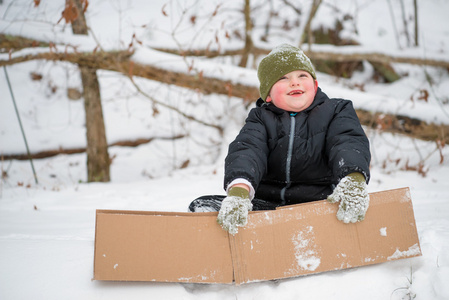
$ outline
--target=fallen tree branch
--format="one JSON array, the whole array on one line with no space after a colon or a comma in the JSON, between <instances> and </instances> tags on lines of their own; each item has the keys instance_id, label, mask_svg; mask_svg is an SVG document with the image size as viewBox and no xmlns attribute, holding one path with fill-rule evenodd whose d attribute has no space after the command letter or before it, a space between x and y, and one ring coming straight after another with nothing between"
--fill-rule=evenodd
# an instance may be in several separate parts
<instances>
[{"instance_id":1,"label":"fallen tree branch","mask_svg":"<svg viewBox=\"0 0 449 300\"><path fill-rule=\"evenodd\" d=\"M398 56L393 56L381 53L373 52L361 53L357 46L350 46L352 51L346 51L344 46L335 47L335 51L330 51L314 50L312 51L304 50L305 54L312 60L328 60L336 62L351 62L364 60L375 63L387 64L394 63L403 63L417 65L425 65L449 69L449 60L427 59L414 57ZM200 56L210 58L221 56L228 56L243 55L246 49L241 49L221 51L217 51L205 49L189 50L184 50L180 51L175 49L167 48L154 48L159 51L184 56ZM35 41L20 37L5 36L0 34L0 49L21 49L25 47L29 47L46 46L44 42ZM251 49L251 53L256 56L262 55L266 55L271 51L253 46ZM23 57L12 59L8 63L4 60L0 60L0 66L6 64L13 64L22 61L31 56L23 56ZM99 52L102 53L116 53L128 55L132 54L127 51L121 51L117 52ZM46 53L41 53L41 59L46 59ZM52 53L59 55L63 55L67 53Z\"/></svg>"},{"instance_id":2,"label":"fallen tree branch","mask_svg":"<svg viewBox=\"0 0 449 300\"><path fill-rule=\"evenodd\" d=\"M375 63L387 64L394 63L403 63L417 65L425 65L445 68L449 69L449 60L425 59L413 57L392 56L386 54L373 52L361 53L354 52L350 53L345 53L337 51L332 51L312 50L314 51L304 50L304 52L312 61L317 60L325 60L337 62L345 62L364 61L364 60ZM243 55L243 49L235 50L230 50L221 52L206 50L200 50L184 51L181 53L177 50L162 48L155 48L155 50L161 51L174 54L189 56L203 56L209 58L221 56L226 56ZM252 54L256 55L267 55L271 50L260 49L262 48L253 47ZM357 51L357 47L349 46L354 48L354 51ZM340 49L344 49L344 46L341 46Z\"/></svg>"},{"instance_id":3,"label":"fallen tree branch","mask_svg":"<svg viewBox=\"0 0 449 300\"><path fill-rule=\"evenodd\" d=\"M423 140L430 141L443 141L446 145L449 141L449 125L429 123L418 119L405 116L388 114L357 109L356 112L362 125L385 132L396 133Z\"/></svg>"},{"instance_id":4,"label":"fallen tree branch","mask_svg":"<svg viewBox=\"0 0 449 300\"><path fill-rule=\"evenodd\" d=\"M327 52L319 51L321 52L313 51L314 52L305 51L306 55L307 55L313 60L329 60L339 62L361 61L365 60L370 62L386 64L395 63L403 63L417 65L424 65L438 67L449 68L449 61L429 59L415 58L410 57L390 56L385 54L377 53L354 53L348 54L331 52Z\"/></svg>"},{"instance_id":5,"label":"fallen tree branch","mask_svg":"<svg viewBox=\"0 0 449 300\"><path fill-rule=\"evenodd\" d=\"M116 142L108 145L108 147L116 146L131 147L136 147L140 145L149 143L155 140L175 140L180 139L186 137L186 135L177 135L172 137L161 137L145 138L141 138L134 140L125 140ZM51 157L61 154L74 154L87 152L85 147L81 147L79 148L75 148L67 149L61 148L54 150L49 150L32 153L31 156L34 159L39 159ZM11 159L20 160L26 160L29 158L27 154L9 154L11 155L5 154L7 155L2 155L2 159L7 160L13 160Z\"/></svg>"},{"instance_id":6,"label":"fallen tree branch","mask_svg":"<svg viewBox=\"0 0 449 300\"><path fill-rule=\"evenodd\" d=\"M130 60L132 53L125 51L117 52L78 53L59 53L51 52L32 54L15 57L8 60L0 60L0 66L7 65L11 65L28 61L35 60L66 61L83 66L87 66L92 68L116 71L124 74L128 76L137 76L166 83L197 90L205 94L210 94L215 93L238 97L250 102L258 98L258 90L254 87L250 87L240 84L234 84L229 81L225 81L215 78L201 77L194 75L167 70L148 65L139 64Z\"/></svg>"}]
</instances>

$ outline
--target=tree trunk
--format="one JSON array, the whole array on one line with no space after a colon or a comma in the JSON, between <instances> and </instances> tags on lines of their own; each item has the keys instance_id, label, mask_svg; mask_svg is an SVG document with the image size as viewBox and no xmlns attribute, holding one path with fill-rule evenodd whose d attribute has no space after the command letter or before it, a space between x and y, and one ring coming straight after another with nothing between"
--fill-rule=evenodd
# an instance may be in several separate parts
<instances>
[{"instance_id":1,"label":"tree trunk","mask_svg":"<svg viewBox=\"0 0 449 300\"><path fill-rule=\"evenodd\" d=\"M411 46L411 42L408 28L408 24L407 17L405 11L405 5L403 0L400 1L401 7L401 11L403 24L404 28L403 33L405 35L407 44L407 47L409 47Z\"/></svg>"},{"instance_id":2,"label":"tree trunk","mask_svg":"<svg viewBox=\"0 0 449 300\"><path fill-rule=\"evenodd\" d=\"M245 45L244 49L239 66L242 67L246 67L247 65L249 55L251 52L253 47L252 36L251 31L252 33L252 24L250 14L250 0L245 0L244 10L245 24Z\"/></svg>"},{"instance_id":3,"label":"tree trunk","mask_svg":"<svg viewBox=\"0 0 449 300\"><path fill-rule=\"evenodd\" d=\"M418 7L417 0L414 0L414 34L415 46L417 47L419 46L418 31Z\"/></svg>"},{"instance_id":4,"label":"tree trunk","mask_svg":"<svg viewBox=\"0 0 449 300\"><path fill-rule=\"evenodd\" d=\"M108 146L105 132L105 128L102 110L100 88L95 68L79 65L82 80L84 101L86 124L87 156L87 176L88 182L110 182L110 161L108 151ZM88 29L85 18L83 4L82 0L66 0L66 7L74 5L77 11L77 18L72 21L72 33L79 34L88 35Z\"/></svg>"},{"instance_id":5,"label":"tree trunk","mask_svg":"<svg viewBox=\"0 0 449 300\"><path fill-rule=\"evenodd\" d=\"M66 5L73 6L73 4L78 13L76 19L72 21L72 32L75 34L83 35L87 35L88 33L88 29L84 13L84 9L82 4L82 0L66 0Z\"/></svg>"},{"instance_id":6,"label":"tree trunk","mask_svg":"<svg viewBox=\"0 0 449 300\"><path fill-rule=\"evenodd\" d=\"M100 92L98 80L96 73L96 69L80 66L81 76L83 87L84 104L86 117L87 158L88 182L110 182L110 163L103 116L101 102Z\"/></svg>"},{"instance_id":7,"label":"tree trunk","mask_svg":"<svg viewBox=\"0 0 449 300\"><path fill-rule=\"evenodd\" d=\"M313 0L310 12L308 17L307 22L304 28L304 31L302 32L299 44L299 48L302 48L303 42L304 44L306 34L308 34L308 37L309 51L311 51L311 45L313 44L313 40L311 28L311 23L322 1L323 0Z\"/></svg>"}]
</instances>

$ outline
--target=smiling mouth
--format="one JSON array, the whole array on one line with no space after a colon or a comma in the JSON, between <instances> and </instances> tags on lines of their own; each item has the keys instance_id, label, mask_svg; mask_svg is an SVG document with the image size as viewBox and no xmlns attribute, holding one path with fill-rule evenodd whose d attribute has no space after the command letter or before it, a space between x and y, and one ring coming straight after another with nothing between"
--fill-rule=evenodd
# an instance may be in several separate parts
<instances>
[{"instance_id":1,"label":"smiling mouth","mask_svg":"<svg viewBox=\"0 0 449 300\"><path fill-rule=\"evenodd\" d=\"M300 95L304 93L303 91L298 90L294 90L290 92L286 95Z\"/></svg>"}]
</instances>

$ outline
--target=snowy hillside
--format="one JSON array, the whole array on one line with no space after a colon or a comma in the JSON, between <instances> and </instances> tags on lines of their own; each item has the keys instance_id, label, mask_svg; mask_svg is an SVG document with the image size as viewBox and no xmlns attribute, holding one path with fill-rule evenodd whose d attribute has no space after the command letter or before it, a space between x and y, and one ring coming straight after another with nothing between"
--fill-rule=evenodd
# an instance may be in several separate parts
<instances>
[{"instance_id":1,"label":"snowy hillside","mask_svg":"<svg viewBox=\"0 0 449 300\"><path fill-rule=\"evenodd\" d=\"M150 99L139 93L126 76L111 71L98 71L108 143L146 139L153 140L136 147L111 146L108 151L112 159L110 183L86 183L86 154L82 153L33 160L38 180L36 184L29 161L0 159L0 299L338 299L449 299L449 147L366 128L371 145L372 156L370 192L410 186L423 256L376 265L271 282L254 283L240 286L163 283L106 282L92 281L96 209L113 209L167 211L185 211L191 200L203 194L223 194L223 162L227 149L243 123L248 111L239 99L216 94L204 95L194 91L140 78L134 79L137 85L153 97L207 122L225 128L222 135L214 128L191 122L172 111L152 103ZM184 71L189 67L183 59L153 50L152 47L192 49L206 47L222 50L242 48L244 41L226 36L243 26L242 16L235 10L242 7L242 1L194 1L138 0L90 1L86 16L92 31L88 37L74 37L69 26L59 22L64 1L42 1L38 7L28 0L4 0L0 7L0 34L18 35L58 44L69 43L84 51L92 51L99 42L104 50L127 49L134 33L139 41L133 59L140 62L156 64L172 70ZM26 149L6 79L8 75L31 153L49 150L82 148L86 146L83 99L71 100L67 97L67 88L81 89L78 67L67 63L38 60L12 65L0 71L0 155L25 154ZM427 57L449 60L449 2L440 0L419 1L420 47L407 47L403 34L397 39L393 30L388 3L395 7L395 13L400 17L400 1L355 1L324 1L312 26L331 25L335 19L349 12L356 17L345 24L345 35L360 42L362 51L377 51L398 56ZM330 96L351 99L356 107L371 111L402 114L429 122L449 124L449 75L446 69L402 64L395 64L396 72L408 75L390 85L373 81L370 67L345 80L318 73L319 86ZM186 58L206 74L254 86L258 84L255 70L238 68L233 58L214 59ZM267 43L255 38L258 47L269 49L281 42L298 43L295 32L279 30ZM269 12L265 1L252 1L257 9L254 36L260 37ZM279 19L273 19L273 29L283 16L293 24L297 16L280 1L273 1L274 8L279 8ZM0 60L44 50L34 48L13 53L0 53ZM430 92L427 102L419 100L417 94L424 89ZM406 0L407 14L411 13L412 1ZM306 14L311 1L301 1ZM363 84L365 89L350 89L356 84ZM398 31L403 30L403 24L397 19ZM38 80L30 74L41 74L43 79ZM334 4L338 6L340 12L335 14Z\"/></svg>"}]
</instances>

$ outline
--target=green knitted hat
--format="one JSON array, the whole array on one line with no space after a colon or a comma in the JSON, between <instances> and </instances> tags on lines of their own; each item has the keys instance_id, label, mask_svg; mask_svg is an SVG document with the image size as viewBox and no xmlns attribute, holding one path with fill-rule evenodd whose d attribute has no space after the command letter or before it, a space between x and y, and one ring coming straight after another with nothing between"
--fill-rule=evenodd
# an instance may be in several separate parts
<instances>
[{"instance_id":1,"label":"green knitted hat","mask_svg":"<svg viewBox=\"0 0 449 300\"><path fill-rule=\"evenodd\" d=\"M287 44L283 44L276 47L260 62L258 69L258 76L260 83L260 87L259 89L261 98L265 101L269 93L271 88L281 77L290 72L297 70L307 71L315 80L316 78L314 68L309 58L305 55L303 51L293 46Z\"/></svg>"}]
</instances>

